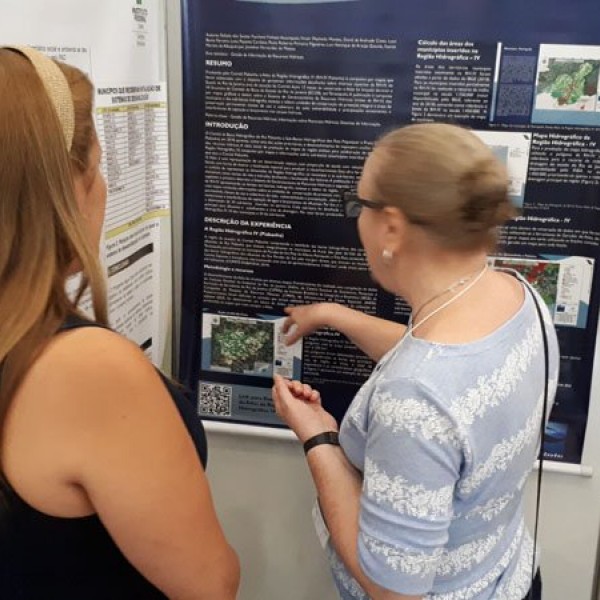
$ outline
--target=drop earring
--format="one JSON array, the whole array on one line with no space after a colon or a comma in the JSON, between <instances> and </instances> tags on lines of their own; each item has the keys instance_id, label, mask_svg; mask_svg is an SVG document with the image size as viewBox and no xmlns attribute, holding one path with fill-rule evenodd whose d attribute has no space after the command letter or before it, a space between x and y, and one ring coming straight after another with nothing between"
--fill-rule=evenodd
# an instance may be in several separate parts
<instances>
[{"instance_id":1,"label":"drop earring","mask_svg":"<svg viewBox=\"0 0 600 600\"><path fill-rule=\"evenodd\" d=\"M381 257L382 257L382 262L387 265L390 265L394 257L393 251L392 251L388 249L383 249Z\"/></svg>"}]
</instances>

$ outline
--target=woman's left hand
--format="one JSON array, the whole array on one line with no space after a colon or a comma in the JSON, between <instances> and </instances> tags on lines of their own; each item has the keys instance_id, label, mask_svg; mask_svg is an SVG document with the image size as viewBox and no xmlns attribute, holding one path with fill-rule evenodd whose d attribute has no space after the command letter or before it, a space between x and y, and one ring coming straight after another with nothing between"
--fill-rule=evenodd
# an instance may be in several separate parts
<instances>
[{"instance_id":1,"label":"woman's left hand","mask_svg":"<svg viewBox=\"0 0 600 600\"><path fill-rule=\"evenodd\" d=\"M297 381L289 381L275 374L272 395L277 415L291 428L302 443L314 436L327 431L338 431L338 426L333 416L323 409L319 392L308 385Z\"/></svg>"}]
</instances>

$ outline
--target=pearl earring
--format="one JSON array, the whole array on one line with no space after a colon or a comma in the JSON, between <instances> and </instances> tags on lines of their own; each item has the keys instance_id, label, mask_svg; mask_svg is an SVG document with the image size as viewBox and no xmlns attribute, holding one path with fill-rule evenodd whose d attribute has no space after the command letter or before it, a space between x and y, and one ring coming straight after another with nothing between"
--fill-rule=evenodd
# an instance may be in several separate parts
<instances>
[{"instance_id":1,"label":"pearl earring","mask_svg":"<svg viewBox=\"0 0 600 600\"><path fill-rule=\"evenodd\" d=\"M383 249L382 254L382 259L383 263L387 265L391 264L392 261L394 257L393 251L392 251L388 249Z\"/></svg>"}]
</instances>

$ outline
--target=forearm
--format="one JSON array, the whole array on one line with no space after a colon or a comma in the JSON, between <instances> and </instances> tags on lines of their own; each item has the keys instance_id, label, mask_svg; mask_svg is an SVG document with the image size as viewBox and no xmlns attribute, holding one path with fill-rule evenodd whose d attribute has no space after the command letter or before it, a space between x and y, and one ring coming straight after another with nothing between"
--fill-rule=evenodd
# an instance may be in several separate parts
<instances>
[{"instance_id":1,"label":"forearm","mask_svg":"<svg viewBox=\"0 0 600 600\"><path fill-rule=\"evenodd\" d=\"M357 548L359 527L359 512L362 481L359 474L348 461L340 447L329 445L322 445L312 449L308 455L308 464L317 489L321 509L335 550L346 567L372 600L403 600L403 596L391 593L372 582L364 573L360 567Z\"/></svg>"},{"instance_id":2,"label":"forearm","mask_svg":"<svg viewBox=\"0 0 600 600\"><path fill-rule=\"evenodd\" d=\"M361 489L361 477L348 461L340 447L329 445L322 445L312 449L308 454L308 464L316 487L323 516L330 534L332 543L338 555L354 577L365 589L370 583L362 572L358 560L357 550L359 509Z\"/></svg>"},{"instance_id":3,"label":"forearm","mask_svg":"<svg viewBox=\"0 0 600 600\"><path fill-rule=\"evenodd\" d=\"M335 550L347 569L372 600L421 600L420 597L403 595L383 588L372 581L363 571L360 565L358 553L359 527L359 519L362 489L362 476L353 468L340 446L320 443L309 448L307 455L308 465L315 483L323 515ZM323 433L337 430L337 424L334 418L322 408L319 396L314 396L315 391L304 383L287 381L280 376L274 375L273 400L277 413L292 429L303 444Z\"/></svg>"},{"instance_id":4,"label":"forearm","mask_svg":"<svg viewBox=\"0 0 600 600\"><path fill-rule=\"evenodd\" d=\"M308 464L316 487L323 516L331 537L331 541L336 552L350 573L357 581L371 600L421 600L422 596L408 596L387 590L374 583L363 571L359 563L358 552L359 517L362 480L360 475L349 462L340 447L326 444L312 448L308 454Z\"/></svg>"},{"instance_id":5,"label":"forearm","mask_svg":"<svg viewBox=\"0 0 600 600\"><path fill-rule=\"evenodd\" d=\"M341 332L374 361L378 361L386 352L392 348L405 333L406 327L400 324L366 314L339 304L328 304L326 310L327 325Z\"/></svg>"}]
</instances>

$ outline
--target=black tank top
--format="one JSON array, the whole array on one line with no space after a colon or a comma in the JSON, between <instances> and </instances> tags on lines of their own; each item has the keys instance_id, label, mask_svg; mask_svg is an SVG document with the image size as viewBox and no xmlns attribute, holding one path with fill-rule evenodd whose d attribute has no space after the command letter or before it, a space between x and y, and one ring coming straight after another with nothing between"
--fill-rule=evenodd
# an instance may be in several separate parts
<instances>
[{"instance_id":1,"label":"black tank top","mask_svg":"<svg viewBox=\"0 0 600 600\"><path fill-rule=\"evenodd\" d=\"M163 599L167 597L143 577L127 560L115 544L96 515L79 518L57 518L40 513L22 500L7 482L0 478L0 599L13 600L143 600ZM206 439L202 425L194 410L193 401L161 374L163 380L192 438L204 468L207 460ZM60 331L98 325L72 317L61 327Z\"/></svg>"}]
</instances>

